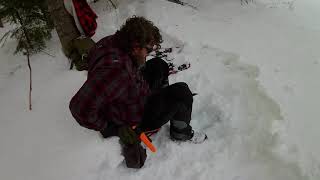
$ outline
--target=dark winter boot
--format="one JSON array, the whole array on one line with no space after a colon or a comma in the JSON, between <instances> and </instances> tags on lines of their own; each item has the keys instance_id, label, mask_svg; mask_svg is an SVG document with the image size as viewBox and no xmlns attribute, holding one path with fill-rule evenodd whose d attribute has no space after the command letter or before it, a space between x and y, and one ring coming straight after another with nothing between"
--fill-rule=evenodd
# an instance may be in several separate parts
<instances>
[{"instance_id":1,"label":"dark winter boot","mask_svg":"<svg viewBox=\"0 0 320 180\"><path fill-rule=\"evenodd\" d=\"M171 139L179 141L190 141L197 144L204 142L207 138L207 136L205 133L201 132L195 132L190 125L189 125L182 121L171 121L170 131L170 135Z\"/></svg>"}]
</instances>

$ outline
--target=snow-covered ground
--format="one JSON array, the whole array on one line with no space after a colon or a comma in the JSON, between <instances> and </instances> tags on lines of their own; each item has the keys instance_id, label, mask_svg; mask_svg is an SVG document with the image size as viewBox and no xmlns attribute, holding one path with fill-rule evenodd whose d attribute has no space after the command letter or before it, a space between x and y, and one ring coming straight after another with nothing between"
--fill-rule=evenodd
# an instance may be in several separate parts
<instances>
[{"instance_id":1,"label":"snow-covered ground","mask_svg":"<svg viewBox=\"0 0 320 180\"><path fill-rule=\"evenodd\" d=\"M103 139L96 132L80 127L72 117L68 108L69 100L87 78L85 72L69 71L67 61L60 49L60 43L55 33L46 50L55 58L42 53L32 56L33 74L33 108L31 112L27 110L28 80L28 71L25 57L12 55L16 42L10 39L0 51L0 178L11 180L57 180L154 179L169 179L266 180L318 180L320 176L320 137L318 117L320 82L316 79L320 74L320 20L320 0L256 0L248 5L241 6L240 0L184 0L198 7L198 11L161 0L138 1L124 0L118 1L118 10L107 7L107 1L100 0L97 4L91 4L99 16L98 22L99 26L94 39L98 40L106 35L111 34L131 15L142 15L152 20L161 30L165 40L164 46L183 46L182 50L171 55L177 63L185 61L191 62L191 68L170 77L170 82L183 81L188 83L191 89L199 94L195 98L192 124L195 128L206 132L210 138L206 143L199 145L171 142L168 137L168 126L164 127L154 138L154 142L158 149L156 154L149 153L145 166L139 170L125 169L117 138ZM0 36L6 29L1 29Z\"/></svg>"}]
</instances>

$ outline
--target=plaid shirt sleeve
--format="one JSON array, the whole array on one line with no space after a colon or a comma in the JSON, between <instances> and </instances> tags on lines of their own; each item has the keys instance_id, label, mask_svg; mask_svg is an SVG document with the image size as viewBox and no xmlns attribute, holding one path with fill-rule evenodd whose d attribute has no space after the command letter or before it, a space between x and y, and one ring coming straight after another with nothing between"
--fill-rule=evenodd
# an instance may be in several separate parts
<instances>
[{"instance_id":1,"label":"plaid shirt sleeve","mask_svg":"<svg viewBox=\"0 0 320 180\"><path fill-rule=\"evenodd\" d=\"M120 63L114 62L98 68L95 71L86 81L80 89L72 99L69 106L72 114L81 126L100 131L104 129L107 125L107 121L105 116L102 116L100 112L103 107L108 107L109 104L116 100L120 97L124 95L128 89L128 80L129 76L127 72L123 68ZM116 117L110 117L113 118L118 118Z\"/></svg>"}]
</instances>

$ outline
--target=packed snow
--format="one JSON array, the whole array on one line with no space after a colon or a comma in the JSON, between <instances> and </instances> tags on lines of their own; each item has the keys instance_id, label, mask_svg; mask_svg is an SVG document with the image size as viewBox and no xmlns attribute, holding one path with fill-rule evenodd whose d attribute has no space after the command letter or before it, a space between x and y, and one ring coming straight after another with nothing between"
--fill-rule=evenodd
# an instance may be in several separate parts
<instances>
[{"instance_id":1,"label":"packed snow","mask_svg":"<svg viewBox=\"0 0 320 180\"><path fill-rule=\"evenodd\" d=\"M158 153L149 152L144 168L137 170L126 168L117 138L102 139L97 132L83 128L74 120L68 109L69 101L86 79L86 73L68 69L69 65L61 50L60 43L55 31L45 51L50 54L42 53L32 56L33 78L33 111L28 111L28 70L25 56L13 55L16 44L15 40L9 39L0 51L0 178L10 180L62 180L149 179L250 180L318 180L320 176L320 137L318 117L320 82L316 79L320 74L320 22L316 20L320 15L320 0L257 0L241 5L240 0L183 0L197 7L197 10L161 0L118 0L116 10L109 6L107 1L101 0L91 4L98 15L98 29L94 37L96 41L107 35L114 33L125 20L133 15L144 16L152 21L159 27L164 38L163 47L177 47L170 56L175 63L191 62L191 68L170 76L170 83L182 81L187 82L192 91L199 94L194 98L192 126L197 130L206 132L209 138L206 142L200 145L196 144L172 142L169 137L169 125L165 125L153 138ZM0 30L0 35L4 34L11 26L7 25Z\"/></svg>"}]
</instances>

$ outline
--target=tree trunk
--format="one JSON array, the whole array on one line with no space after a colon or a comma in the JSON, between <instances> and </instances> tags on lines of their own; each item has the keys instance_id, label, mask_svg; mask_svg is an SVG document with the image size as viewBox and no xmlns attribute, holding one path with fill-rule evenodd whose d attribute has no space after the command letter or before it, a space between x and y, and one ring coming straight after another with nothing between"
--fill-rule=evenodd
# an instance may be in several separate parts
<instances>
[{"instance_id":1,"label":"tree trunk","mask_svg":"<svg viewBox=\"0 0 320 180\"><path fill-rule=\"evenodd\" d=\"M1 17L0 18L0 27L3 27L3 25Z\"/></svg>"},{"instance_id":2,"label":"tree trunk","mask_svg":"<svg viewBox=\"0 0 320 180\"><path fill-rule=\"evenodd\" d=\"M60 40L63 50L64 54L69 58L72 52L71 41L76 38L80 36L80 34L77 28L76 27L73 17L67 12L64 6L64 0L47 0L49 13L53 21Z\"/></svg>"}]
</instances>

